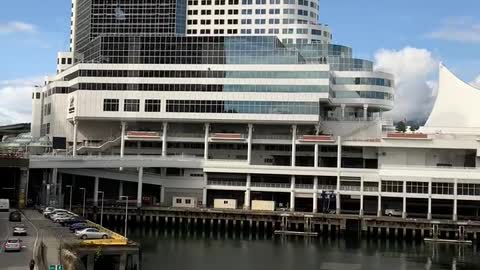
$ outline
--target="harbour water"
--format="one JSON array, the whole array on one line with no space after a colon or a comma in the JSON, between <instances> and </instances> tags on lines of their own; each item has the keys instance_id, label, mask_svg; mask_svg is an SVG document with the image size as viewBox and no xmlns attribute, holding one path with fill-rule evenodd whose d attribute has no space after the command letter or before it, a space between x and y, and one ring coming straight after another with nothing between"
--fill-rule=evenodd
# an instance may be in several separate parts
<instances>
[{"instance_id":1,"label":"harbour water","mask_svg":"<svg viewBox=\"0 0 480 270\"><path fill-rule=\"evenodd\" d=\"M470 246L442 244L428 244L421 242L383 239L376 238L360 239L355 236L343 236L337 239L328 237L309 238L256 235L236 233L199 232L193 231L169 230L153 228L142 228L138 227L129 231L129 237L142 245L143 255L142 264L143 270L172 270L183 269L214 270L259 270L272 269L279 270L296 269L307 270L311 269L322 270L433 270L447 269L452 270L467 270L480 269L480 254L476 245Z\"/></svg>"}]
</instances>

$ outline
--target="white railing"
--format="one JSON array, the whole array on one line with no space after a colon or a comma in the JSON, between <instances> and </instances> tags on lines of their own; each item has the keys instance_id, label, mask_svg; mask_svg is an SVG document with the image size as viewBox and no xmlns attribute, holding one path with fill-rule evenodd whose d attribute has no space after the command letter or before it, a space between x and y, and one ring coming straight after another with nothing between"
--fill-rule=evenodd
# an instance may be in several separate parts
<instances>
[{"instance_id":1,"label":"white railing","mask_svg":"<svg viewBox=\"0 0 480 270\"><path fill-rule=\"evenodd\" d=\"M378 186L365 186L363 187L364 191L371 192L378 192Z\"/></svg>"},{"instance_id":2,"label":"white railing","mask_svg":"<svg viewBox=\"0 0 480 270\"><path fill-rule=\"evenodd\" d=\"M137 161L138 160L152 161L161 160L169 160L176 161L174 160L187 161L198 161L204 158L187 155L174 155L163 157L165 156L154 155L127 155L122 158L118 155L79 155L75 156L67 155L32 155L29 157L33 160L50 160L81 161L86 161L99 160L97 161L133 160Z\"/></svg>"},{"instance_id":3,"label":"white railing","mask_svg":"<svg viewBox=\"0 0 480 270\"><path fill-rule=\"evenodd\" d=\"M256 182L252 182L251 185L253 187L259 187L276 188L290 188L291 185L288 183L274 183Z\"/></svg>"},{"instance_id":4,"label":"white railing","mask_svg":"<svg viewBox=\"0 0 480 270\"><path fill-rule=\"evenodd\" d=\"M238 181L220 180L208 180L207 183L209 185L230 186L241 186L245 187L246 186L246 182Z\"/></svg>"},{"instance_id":5,"label":"white railing","mask_svg":"<svg viewBox=\"0 0 480 270\"><path fill-rule=\"evenodd\" d=\"M318 185L318 189L321 190L336 190L336 185Z\"/></svg>"},{"instance_id":6,"label":"white railing","mask_svg":"<svg viewBox=\"0 0 480 270\"><path fill-rule=\"evenodd\" d=\"M340 190L351 191L360 191L360 186L343 185L342 185L340 186Z\"/></svg>"},{"instance_id":7,"label":"white railing","mask_svg":"<svg viewBox=\"0 0 480 270\"><path fill-rule=\"evenodd\" d=\"M429 170L433 169L444 170L452 169L467 170L479 170L480 168L474 167L445 166L441 166L423 165L384 165L384 164L379 166L379 169L398 169L403 170L422 169Z\"/></svg>"},{"instance_id":8,"label":"white railing","mask_svg":"<svg viewBox=\"0 0 480 270\"><path fill-rule=\"evenodd\" d=\"M314 185L312 184L295 184L295 188L304 189L313 189L314 187Z\"/></svg>"}]
</instances>

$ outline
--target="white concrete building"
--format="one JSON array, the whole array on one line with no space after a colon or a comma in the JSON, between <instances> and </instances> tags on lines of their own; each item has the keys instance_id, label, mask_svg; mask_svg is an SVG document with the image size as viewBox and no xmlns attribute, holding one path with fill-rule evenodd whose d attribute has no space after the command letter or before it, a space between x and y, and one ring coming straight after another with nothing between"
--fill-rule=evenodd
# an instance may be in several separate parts
<instances>
[{"instance_id":1,"label":"white concrete building","mask_svg":"<svg viewBox=\"0 0 480 270\"><path fill-rule=\"evenodd\" d=\"M34 91L32 135L66 139L68 148L63 152L57 149L57 155L31 156L31 169L49 170L43 179L65 191L66 179L70 178L70 185L91 185L90 196L95 204L99 198L91 191L109 188L111 198L126 194L128 183L134 183L136 188L130 196L140 205L146 201L169 206L175 196L193 198L202 206L212 207L215 199L236 199L238 206L249 209L252 200L275 201L276 208L287 208L293 211L352 213L363 215L383 215L386 209L399 209L403 216L421 216L429 218L469 219L478 216L477 209L480 204L480 170L478 166L478 127L475 108L478 90L460 81L443 66L440 72L440 87L437 102L425 127L415 133L396 133L391 131L392 123L382 116L394 106L394 79L392 75L374 70L370 61L353 58L351 48L330 44L329 36L321 42L313 42L311 31L316 25L317 1L304 1L315 4L307 7L310 30L305 37L276 35L197 33L205 27L201 24L186 24L187 35L108 34L72 39L79 42L72 52L58 58L73 58L72 66L59 64L59 73L49 78L47 84ZM225 18L242 20L243 3L232 1L211 9L216 2L188 1L186 20L215 20L215 15L203 11L226 10ZM252 3L252 8L276 9L277 3ZM130 16L119 5L111 9L122 13L120 24ZM282 20L284 5L299 9L298 4L278 3ZM281 42L289 39L306 38L307 42ZM464 104L452 104L450 100L462 100ZM238 10L238 14L228 14L229 10ZM177 24L182 16L175 14ZM222 27L209 25L212 30ZM235 29L243 29L240 23Z\"/></svg>"}]
</instances>

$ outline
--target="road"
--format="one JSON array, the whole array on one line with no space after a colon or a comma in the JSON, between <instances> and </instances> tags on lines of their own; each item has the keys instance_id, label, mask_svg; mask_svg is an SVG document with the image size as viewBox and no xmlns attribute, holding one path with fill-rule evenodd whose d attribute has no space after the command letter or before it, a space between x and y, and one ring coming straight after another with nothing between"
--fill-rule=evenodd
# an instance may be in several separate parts
<instances>
[{"instance_id":1,"label":"road","mask_svg":"<svg viewBox=\"0 0 480 270\"><path fill-rule=\"evenodd\" d=\"M5 270L21 270L29 269L28 266L30 261L33 257L34 246L38 240L38 236L36 228L29 222L23 217L21 222L24 223L27 229L27 236L18 236L22 241L22 245L23 247L21 252L4 252L4 244L7 239L12 236L12 229L15 223L16 222L9 222L8 219L9 213L5 212L0 212L0 269Z\"/></svg>"}]
</instances>

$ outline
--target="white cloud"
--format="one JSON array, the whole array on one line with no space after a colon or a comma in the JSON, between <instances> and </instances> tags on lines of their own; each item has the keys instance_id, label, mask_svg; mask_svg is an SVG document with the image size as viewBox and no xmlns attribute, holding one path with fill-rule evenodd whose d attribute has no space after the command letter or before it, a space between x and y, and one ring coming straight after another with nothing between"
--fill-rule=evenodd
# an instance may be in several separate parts
<instances>
[{"instance_id":1,"label":"white cloud","mask_svg":"<svg viewBox=\"0 0 480 270\"><path fill-rule=\"evenodd\" d=\"M39 76L30 78L0 81L0 125L3 125L16 123L31 122L31 97L32 89L43 81L43 77Z\"/></svg>"},{"instance_id":2,"label":"white cloud","mask_svg":"<svg viewBox=\"0 0 480 270\"><path fill-rule=\"evenodd\" d=\"M36 32L36 26L28 23L17 21L11 21L4 23L0 23L0 33L8 33L27 32Z\"/></svg>"},{"instance_id":3,"label":"white cloud","mask_svg":"<svg viewBox=\"0 0 480 270\"><path fill-rule=\"evenodd\" d=\"M427 34L427 37L435 39L467 43L480 43L480 23L475 21L472 17L454 17L453 18L449 18L443 21L441 25L438 29Z\"/></svg>"},{"instance_id":4,"label":"white cloud","mask_svg":"<svg viewBox=\"0 0 480 270\"><path fill-rule=\"evenodd\" d=\"M394 108L389 114L396 120L400 120L405 118L408 120L426 120L433 106L434 101L438 85L437 81L432 81L431 78L438 70L438 62L428 50L408 47L398 50L393 50L381 49L375 55L375 69L381 71L392 73L395 77L395 101Z\"/></svg>"}]
</instances>

